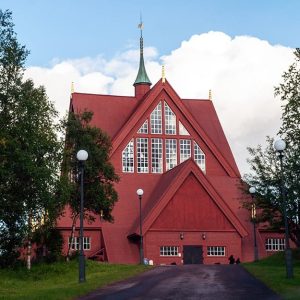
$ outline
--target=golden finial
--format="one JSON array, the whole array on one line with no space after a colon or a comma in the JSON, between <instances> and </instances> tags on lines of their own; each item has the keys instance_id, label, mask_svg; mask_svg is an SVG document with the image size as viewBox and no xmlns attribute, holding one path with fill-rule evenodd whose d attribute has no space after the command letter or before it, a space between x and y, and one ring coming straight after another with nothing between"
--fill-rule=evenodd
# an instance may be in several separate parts
<instances>
[{"instance_id":1,"label":"golden finial","mask_svg":"<svg viewBox=\"0 0 300 300\"><path fill-rule=\"evenodd\" d=\"M165 78L166 80L165 75L165 67L166 66L162 65L162 83L165 83Z\"/></svg>"},{"instance_id":2,"label":"golden finial","mask_svg":"<svg viewBox=\"0 0 300 300\"><path fill-rule=\"evenodd\" d=\"M209 100L212 100L212 91L213 90L209 89Z\"/></svg>"}]
</instances>

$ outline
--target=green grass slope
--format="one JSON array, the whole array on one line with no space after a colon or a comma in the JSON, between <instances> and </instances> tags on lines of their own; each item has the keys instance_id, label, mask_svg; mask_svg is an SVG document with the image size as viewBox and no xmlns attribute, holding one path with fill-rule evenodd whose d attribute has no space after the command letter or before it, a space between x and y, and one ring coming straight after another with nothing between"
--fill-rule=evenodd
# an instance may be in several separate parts
<instances>
[{"instance_id":1,"label":"green grass slope","mask_svg":"<svg viewBox=\"0 0 300 300\"><path fill-rule=\"evenodd\" d=\"M76 260L69 263L63 262L51 264L44 264L34 265L30 271L24 268L12 269L0 269L0 299L11 300L9 299L35 300L39 299L48 300L58 300L73 299L78 296L84 295L93 290L113 282L128 278L149 269L149 267L138 265L118 265L102 264L91 261L87 261L86 272L86 283L78 284L78 264Z\"/></svg>"},{"instance_id":2,"label":"green grass slope","mask_svg":"<svg viewBox=\"0 0 300 300\"><path fill-rule=\"evenodd\" d=\"M244 263L243 266L251 273L256 277L262 281L269 287L283 297L283 299L292 300L300 299L300 250L293 251L293 262L294 278L290 279L286 279L286 272L285 261L283 252L278 253L257 262L249 263Z\"/></svg>"}]
</instances>

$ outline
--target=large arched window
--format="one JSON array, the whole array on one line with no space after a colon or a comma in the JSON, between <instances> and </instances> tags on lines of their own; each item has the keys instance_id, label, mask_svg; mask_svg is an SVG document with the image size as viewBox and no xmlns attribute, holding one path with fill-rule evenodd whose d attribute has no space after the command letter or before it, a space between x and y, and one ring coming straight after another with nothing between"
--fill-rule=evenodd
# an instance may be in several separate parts
<instances>
[{"instance_id":1,"label":"large arched window","mask_svg":"<svg viewBox=\"0 0 300 300\"><path fill-rule=\"evenodd\" d=\"M206 169L205 160L205 154L197 143L190 135L188 131L172 110L166 101L160 101L148 117L141 126L135 135L122 152L122 172L131 173L135 172L140 173L162 173L171 169L190 158L193 158L196 163L204 173Z\"/></svg>"}]
</instances>

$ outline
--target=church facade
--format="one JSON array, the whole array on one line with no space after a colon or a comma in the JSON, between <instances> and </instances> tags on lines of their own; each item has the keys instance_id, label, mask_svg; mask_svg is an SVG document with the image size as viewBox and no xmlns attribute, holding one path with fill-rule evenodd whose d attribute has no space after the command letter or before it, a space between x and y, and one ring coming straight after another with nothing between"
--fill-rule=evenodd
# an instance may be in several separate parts
<instances>
[{"instance_id":1,"label":"church facade","mask_svg":"<svg viewBox=\"0 0 300 300\"><path fill-rule=\"evenodd\" d=\"M214 263L226 264L230 255L243 261L254 261L254 235L250 212L243 208L241 202L248 197L241 189L241 177L211 99L182 99L164 76L152 87L144 66L143 49L143 40L141 36L140 61L138 73L134 86L135 96L121 96L73 93L71 97L70 110L77 112L88 110L94 113L92 124L107 132L112 140L111 160L121 180L115 187L120 197L113 211L114 223L104 222L99 216L93 224L84 223L84 249L86 257L94 258L112 263L138 263L140 259L140 240L142 231L143 243L143 256L157 265L164 264ZM283 234L259 230L255 229L259 258L284 249ZM59 220L57 225L63 234L67 251L71 228L71 220L67 210L65 216ZM74 250L79 249L79 221L76 227ZM140 200L136 192L140 188L144 192Z\"/></svg>"}]
</instances>

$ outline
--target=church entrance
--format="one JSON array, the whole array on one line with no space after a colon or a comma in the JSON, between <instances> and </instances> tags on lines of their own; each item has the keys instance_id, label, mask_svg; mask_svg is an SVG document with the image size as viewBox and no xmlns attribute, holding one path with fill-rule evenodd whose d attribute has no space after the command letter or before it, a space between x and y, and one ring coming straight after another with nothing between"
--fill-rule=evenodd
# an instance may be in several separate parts
<instances>
[{"instance_id":1,"label":"church entrance","mask_svg":"<svg viewBox=\"0 0 300 300\"><path fill-rule=\"evenodd\" d=\"M186 245L187 246L183 246L183 263L186 264L203 264L203 248L202 246Z\"/></svg>"}]
</instances>

